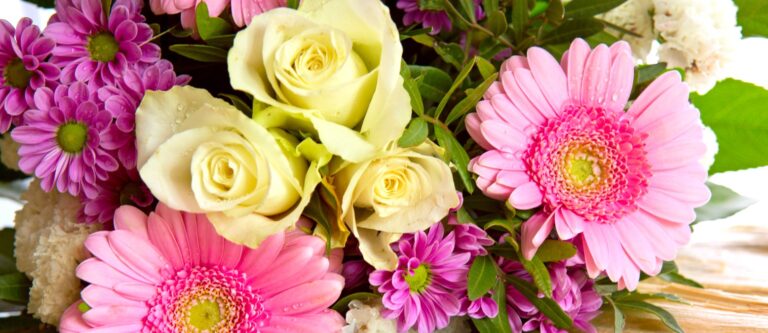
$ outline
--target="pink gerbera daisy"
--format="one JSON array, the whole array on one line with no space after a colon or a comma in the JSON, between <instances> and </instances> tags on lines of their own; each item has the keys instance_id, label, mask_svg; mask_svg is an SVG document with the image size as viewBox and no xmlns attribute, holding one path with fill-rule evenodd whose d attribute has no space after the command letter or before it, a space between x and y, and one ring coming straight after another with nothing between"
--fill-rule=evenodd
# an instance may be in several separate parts
<instances>
[{"instance_id":1,"label":"pink gerbera daisy","mask_svg":"<svg viewBox=\"0 0 768 333\"><path fill-rule=\"evenodd\" d=\"M20 144L19 153L20 158L19 166L22 171L32 174L41 179L41 187L46 191L51 191L55 186L59 192L67 192L76 197L83 191L86 196L92 197L96 194L94 185L97 180L106 180L109 172L117 170L118 164L112 153L103 147L101 137L110 127L111 115L95 103L84 83L77 82L69 86L58 86L55 92L46 87L36 91L34 96L35 106L24 114L24 125L16 128L11 132L12 138Z\"/></svg>"},{"instance_id":2,"label":"pink gerbera daisy","mask_svg":"<svg viewBox=\"0 0 768 333\"><path fill-rule=\"evenodd\" d=\"M84 245L95 256L78 265L76 276L91 284L80 293L85 304L74 304L62 317L60 328L63 333L89 331L124 332L339 332L344 322L341 316L328 308L340 295L345 280L339 275L329 272L329 260L325 256L325 243L318 238L298 232L274 234L255 249L232 243L218 235L205 215L177 212L160 203L156 211L148 216L132 206L123 206L115 213L115 230L97 232L88 237Z\"/></svg>"},{"instance_id":3,"label":"pink gerbera daisy","mask_svg":"<svg viewBox=\"0 0 768 333\"><path fill-rule=\"evenodd\" d=\"M56 15L51 23L46 27L44 34L54 40L57 44L53 51L51 61L62 67L61 79L63 83L78 81L86 81L94 89L113 82L115 78L120 76L135 63L153 63L159 59L161 49L150 41L154 33L140 14L142 2L138 0L115 0L107 18L100 0L61 0L56 2Z\"/></svg>"},{"instance_id":4,"label":"pink gerbera daisy","mask_svg":"<svg viewBox=\"0 0 768 333\"><path fill-rule=\"evenodd\" d=\"M654 276L659 272L663 260L673 260L679 247L688 241L690 234L689 224L695 219L694 208L707 203L710 194L705 184L708 170L698 162L705 152L699 113L688 101L688 89L676 71L667 72L654 81L624 112L633 84L633 62L628 44L620 42L608 47L601 44L592 51L585 41L579 39L573 42L560 64L542 48L531 48L525 57L512 57L503 64L499 81L490 87L477 107L477 112L466 118L468 131L478 144L489 151L472 160L470 169L479 176L476 182L486 195L504 201L521 210L543 206L540 211L523 224L522 243L525 257L530 258L554 227L562 240L583 237L585 259L589 275L594 277L604 270L620 287L635 288L641 271Z\"/></svg>"},{"instance_id":5,"label":"pink gerbera daisy","mask_svg":"<svg viewBox=\"0 0 768 333\"><path fill-rule=\"evenodd\" d=\"M6 133L12 124L19 125L22 115L33 103L33 97L34 91L45 86L52 86L59 75L59 68L45 61L54 49L55 44L50 38L42 37L39 28L33 24L30 18L22 18L15 28L6 20L0 20L0 81L0 133Z\"/></svg>"},{"instance_id":6,"label":"pink gerbera daisy","mask_svg":"<svg viewBox=\"0 0 768 333\"><path fill-rule=\"evenodd\" d=\"M385 318L396 319L399 332L404 332L415 326L419 333L427 333L447 326L451 317L459 315L462 309L461 302L466 293L466 283L470 253L462 252L455 252L455 236L453 232L444 236L444 231L441 223L437 223L429 229L428 233L421 231L403 238L397 243L398 263L394 271L376 270L369 277L370 284L378 287L378 291L384 294L382 301L384 308L381 313Z\"/></svg>"}]
</instances>

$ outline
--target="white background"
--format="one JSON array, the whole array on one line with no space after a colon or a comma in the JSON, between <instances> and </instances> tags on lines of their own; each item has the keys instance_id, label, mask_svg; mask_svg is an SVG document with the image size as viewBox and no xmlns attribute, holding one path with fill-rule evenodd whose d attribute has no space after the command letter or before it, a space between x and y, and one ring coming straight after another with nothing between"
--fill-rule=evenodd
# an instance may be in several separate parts
<instances>
[{"instance_id":1,"label":"white background","mask_svg":"<svg viewBox=\"0 0 768 333\"><path fill-rule=\"evenodd\" d=\"M745 196L758 200L756 204L727 219L702 223L696 226L694 237L700 240L705 239L716 239L725 226L732 224L764 224L768 215L768 167L756 169L719 174L712 176L711 181L729 187ZM730 76L738 79L756 84L768 89L768 60L764 59L768 51L768 40L760 38L744 39L739 48L738 59L731 71ZM0 0L0 18L8 20L14 25L23 16L31 17L37 25L44 26L48 18L54 12L50 10L43 10L19 0ZM20 204L11 200L0 198L0 227L13 225L14 212L20 208Z\"/></svg>"}]
</instances>

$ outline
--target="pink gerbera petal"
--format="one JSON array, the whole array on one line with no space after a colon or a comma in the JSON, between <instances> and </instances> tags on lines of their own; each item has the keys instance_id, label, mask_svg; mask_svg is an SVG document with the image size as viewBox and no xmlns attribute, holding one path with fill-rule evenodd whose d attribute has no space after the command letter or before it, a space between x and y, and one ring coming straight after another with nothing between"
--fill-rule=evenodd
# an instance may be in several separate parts
<instances>
[{"instance_id":1,"label":"pink gerbera petal","mask_svg":"<svg viewBox=\"0 0 768 333\"><path fill-rule=\"evenodd\" d=\"M584 40L575 40L559 64L542 49L532 48L525 57L512 57L501 66L500 80L487 90L475 113L467 117L468 132L487 152L471 161L470 170L478 175L477 185L487 196L501 200L518 209L530 209L541 206L542 211L523 224L522 248L529 259L553 228L561 239L582 241L587 270L593 276L605 271L610 279L630 288L636 286L640 272L657 273L662 261L674 258L678 248L688 240L687 226L695 219L694 208L708 202L710 195L705 183L707 170L698 163L705 152L699 112L688 103L688 89L676 72L666 73L653 82L625 112L633 81L633 65L629 47L623 41L612 46L599 45L593 51Z\"/></svg>"},{"instance_id":2,"label":"pink gerbera petal","mask_svg":"<svg viewBox=\"0 0 768 333\"><path fill-rule=\"evenodd\" d=\"M159 203L157 210L148 217L133 207L122 207L115 212L115 230L91 234L85 245L96 256L83 262L78 268L78 277L91 284L81 293L90 308L86 312L68 310L62 318L61 329L66 332L92 331L127 332L147 331L158 332L208 331L213 332L275 332L301 328L319 332L338 332L344 323L343 317L327 308L339 297L345 281L339 274L328 272L329 264L322 251L315 251L315 237L304 235L291 235L287 243L284 234L273 235L259 247L254 249L231 243L216 234L205 216L178 212ZM285 267L296 267L300 272L279 276ZM303 254L297 263L295 254ZM269 292L259 286L269 285Z\"/></svg>"}]
</instances>

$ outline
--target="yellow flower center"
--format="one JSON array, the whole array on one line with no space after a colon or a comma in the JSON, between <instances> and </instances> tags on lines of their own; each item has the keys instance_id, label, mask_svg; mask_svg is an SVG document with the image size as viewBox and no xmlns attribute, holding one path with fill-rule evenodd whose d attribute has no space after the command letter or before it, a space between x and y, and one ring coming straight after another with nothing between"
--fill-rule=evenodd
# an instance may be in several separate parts
<instances>
[{"instance_id":1,"label":"yellow flower center","mask_svg":"<svg viewBox=\"0 0 768 333\"><path fill-rule=\"evenodd\" d=\"M110 62L114 60L116 55L119 50L119 46L113 35L108 32L99 32L89 37L88 40L87 49L92 59L101 62Z\"/></svg>"},{"instance_id":2,"label":"yellow flower center","mask_svg":"<svg viewBox=\"0 0 768 333\"><path fill-rule=\"evenodd\" d=\"M13 58L15 59L10 60L4 69L3 75L5 80L6 86L9 86L20 89L23 89L27 87L32 76L33 72L27 71L22 61L18 58Z\"/></svg>"}]
</instances>

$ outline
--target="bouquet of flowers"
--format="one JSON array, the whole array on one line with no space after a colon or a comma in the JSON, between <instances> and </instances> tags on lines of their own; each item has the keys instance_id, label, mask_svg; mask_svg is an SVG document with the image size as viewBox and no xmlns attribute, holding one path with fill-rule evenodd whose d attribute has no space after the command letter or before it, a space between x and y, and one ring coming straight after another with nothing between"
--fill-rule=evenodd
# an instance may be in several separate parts
<instances>
[{"instance_id":1,"label":"bouquet of flowers","mask_svg":"<svg viewBox=\"0 0 768 333\"><path fill-rule=\"evenodd\" d=\"M596 332L591 321L602 311L614 314L616 330L621 331L626 315L639 311L657 315L673 332L683 331L669 312L652 303L656 299L680 300L675 295L637 292L640 281L650 277L699 286L678 273L673 260L690 236L693 222L733 214L733 207L705 206L713 194L719 201L737 194L706 183L709 173L766 165L768 134L754 125L768 120L759 109L768 91L733 79L718 82L742 33L734 4L728 0L394 0L55 0L35 0L56 10L45 28L27 19L0 23L0 127L5 180L32 177L12 229L3 230L0 263L0 299L19 312L0 321L11 330L85 332ZM747 14L744 35L765 34L757 16ZM713 132L719 137L719 152L707 143ZM653 43L660 41L655 61L647 60Z\"/></svg>"}]
</instances>

